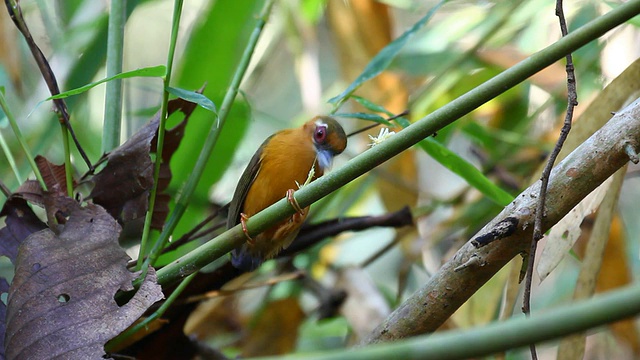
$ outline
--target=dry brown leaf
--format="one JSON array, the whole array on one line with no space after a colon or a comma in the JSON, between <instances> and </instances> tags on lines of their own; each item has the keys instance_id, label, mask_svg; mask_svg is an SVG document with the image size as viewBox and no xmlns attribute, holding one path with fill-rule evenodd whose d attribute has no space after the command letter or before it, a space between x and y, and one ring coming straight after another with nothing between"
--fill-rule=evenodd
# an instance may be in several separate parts
<instances>
[{"instance_id":1,"label":"dry brown leaf","mask_svg":"<svg viewBox=\"0 0 640 360\"><path fill-rule=\"evenodd\" d=\"M6 321L7 328L6 343L7 359L47 359L60 357L74 359L98 359L104 355L104 343L125 329L137 319L154 303L163 297L161 289L155 280L155 272L151 268L149 274L133 298L121 307L113 299L119 290L133 290L132 281L136 278L136 274L129 272L126 266L130 259L118 243L120 226L103 208L89 203L85 208L65 202L55 207L68 211L68 219L61 232L57 236L51 229L44 229L29 236L21 245L16 260L16 271L9 292Z\"/></svg>"},{"instance_id":2,"label":"dry brown leaf","mask_svg":"<svg viewBox=\"0 0 640 360\"><path fill-rule=\"evenodd\" d=\"M50 162L43 156L37 155L35 159L36 164L42 176L46 186L49 191L53 191L54 190L62 194L67 194L67 185L66 180L65 165L56 165Z\"/></svg>"},{"instance_id":3,"label":"dry brown leaf","mask_svg":"<svg viewBox=\"0 0 640 360\"><path fill-rule=\"evenodd\" d=\"M0 359L6 359L5 350L5 344L4 342L5 336L6 322L5 324L6 316L6 306L4 302L0 301ZM9 289L9 285L6 279L0 277L0 293L8 293Z\"/></svg>"},{"instance_id":4,"label":"dry brown leaf","mask_svg":"<svg viewBox=\"0 0 640 360\"><path fill-rule=\"evenodd\" d=\"M244 357L262 356L271 355L280 355L292 352L295 348L298 336L298 328L305 316L298 302L297 298L286 298L270 302L262 311L259 316L255 325L251 328L248 336L245 340L242 353Z\"/></svg>"},{"instance_id":5,"label":"dry brown leaf","mask_svg":"<svg viewBox=\"0 0 640 360\"><path fill-rule=\"evenodd\" d=\"M615 216L612 221L610 230L609 237L596 287L596 292L600 293L625 286L633 281L631 265L629 264L627 254L627 245L624 233L624 228L620 216ZM636 327L634 319L629 319L610 324L611 328L617 338L630 347L633 353L636 358L640 357L640 335Z\"/></svg>"},{"instance_id":6,"label":"dry brown leaf","mask_svg":"<svg viewBox=\"0 0 640 360\"><path fill-rule=\"evenodd\" d=\"M33 204L40 206L44 206L43 193L42 189L39 182L35 180L26 180L11 196L21 198Z\"/></svg>"},{"instance_id":7,"label":"dry brown leaf","mask_svg":"<svg viewBox=\"0 0 640 360\"><path fill-rule=\"evenodd\" d=\"M621 169L612 177L613 181L606 194L598 210L595 222L589 236L573 296L573 299L577 301L589 298L594 294L596 286L596 280L599 275L607 242L609 236L612 218L614 217L620 189L621 189L627 167L626 166ZM585 355L586 341L587 334L583 333L567 337L561 341L558 350L558 360L582 359Z\"/></svg>"},{"instance_id":8,"label":"dry brown leaf","mask_svg":"<svg viewBox=\"0 0 640 360\"><path fill-rule=\"evenodd\" d=\"M157 136L160 117L158 113L154 118L122 145L106 155L108 163L104 169L94 176L92 180L95 185L89 197L93 199L94 203L101 205L114 217L123 224L144 217L148 208L148 201L149 193L153 184L153 164L149 154L156 152ZM178 110L185 114L184 120L171 130L166 131L158 189L152 222L152 228L161 229L168 213L169 196L161 193L168 187L171 177L171 172L168 165L184 134L184 129L190 115L197 105L182 99L174 99L169 102L168 109L169 115Z\"/></svg>"},{"instance_id":9,"label":"dry brown leaf","mask_svg":"<svg viewBox=\"0 0 640 360\"><path fill-rule=\"evenodd\" d=\"M0 256L6 256L11 262L15 264L16 259L19 247L26 238L33 233L40 231L46 227L33 212L24 199L17 197L12 197L7 200L0 212L0 217L5 217L4 221L5 225L0 231ZM5 321L6 317L6 305L0 300L0 359L5 359L4 344L6 325ZM8 293L9 289L9 284L5 278L0 278L0 294Z\"/></svg>"},{"instance_id":10,"label":"dry brown leaf","mask_svg":"<svg viewBox=\"0 0 640 360\"><path fill-rule=\"evenodd\" d=\"M32 234L46 228L46 224L42 223L23 199L11 197L4 205L0 213L0 217L5 216L5 226L0 231L0 256L7 256L15 265L15 260L18 252L18 248L27 237Z\"/></svg>"},{"instance_id":11,"label":"dry brown leaf","mask_svg":"<svg viewBox=\"0 0 640 360\"><path fill-rule=\"evenodd\" d=\"M610 178L604 182L595 190L587 196L562 219L552 228L547 237L547 241L540 257L540 260L536 267L536 270L541 282L554 270L573 246L577 240L581 233L580 227L585 217L590 215L596 211L610 187L612 179Z\"/></svg>"}]
</instances>

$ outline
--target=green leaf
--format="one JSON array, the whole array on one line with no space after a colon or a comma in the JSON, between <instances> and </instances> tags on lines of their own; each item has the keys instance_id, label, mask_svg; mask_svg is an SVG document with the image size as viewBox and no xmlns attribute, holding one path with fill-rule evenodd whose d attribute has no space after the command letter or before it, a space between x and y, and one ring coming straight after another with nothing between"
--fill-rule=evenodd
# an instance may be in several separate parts
<instances>
[{"instance_id":1,"label":"green leaf","mask_svg":"<svg viewBox=\"0 0 640 360\"><path fill-rule=\"evenodd\" d=\"M474 166L432 138L428 138L420 141L419 146L433 158L448 169L465 179L471 186L477 189L493 201L502 206L508 205L514 198L508 193L496 185L491 181Z\"/></svg>"},{"instance_id":2,"label":"green leaf","mask_svg":"<svg viewBox=\"0 0 640 360\"><path fill-rule=\"evenodd\" d=\"M363 97L355 95L352 95L351 98L367 109L373 112L380 113L384 113L389 116L393 116L393 114L387 110L387 109L380 105L376 104L369 100Z\"/></svg>"},{"instance_id":3,"label":"green leaf","mask_svg":"<svg viewBox=\"0 0 640 360\"><path fill-rule=\"evenodd\" d=\"M364 120L371 121L382 124L388 126L393 126L391 123L381 116L374 114L358 112L354 113L338 113L331 115L336 117L351 118L355 118Z\"/></svg>"},{"instance_id":4,"label":"green leaf","mask_svg":"<svg viewBox=\"0 0 640 360\"><path fill-rule=\"evenodd\" d=\"M448 169L461 177L470 185L501 206L506 206L514 199L513 196L495 184L484 175L480 170L434 139L430 137L419 142L418 144L424 151L441 164ZM396 120L404 129L412 124L406 119L401 117Z\"/></svg>"},{"instance_id":5,"label":"green leaf","mask_svg":"<svg viewBox=\"0 0 640 360\"><path fill-rule=\"evenodd\" d=\"M195 103L208 110L214 113L218 113L216 107L212 100L202 94L197 92L179 88L171 87L166 87L166 91L173 95L188 101Z\"/></svg>"},{"instance_id":6,"label":"green leaf","mask_svg":"<svg viewBox=\"0 0 640 360\"><path fill-rule=\"evenodd\" d=\"M329 102L337 107L359 87L365 82L375 77L388 67L399 52L409 40L416 33L428 22L435 13L447 0L441 0L421 19L399 37L390 43L377 54L367 65L363 71L349 87L340 94L330 99Z\"/></svg>"},{"instance_id":7,"label":"green leaf","mask_svg":"<svg viewBox=\"0 0 640 360\"><path fill-rule=\"evenodd\" d=\"M49 100L67 98L67 97L83 93L92 88L103 83L116 79L122 79L134 77L163 77L166 73L166 66L162 65L151 67L147 67L121 73L83 86L78 88L63 92L45 99L45 101Z\"/></svg>"}]
</instances>

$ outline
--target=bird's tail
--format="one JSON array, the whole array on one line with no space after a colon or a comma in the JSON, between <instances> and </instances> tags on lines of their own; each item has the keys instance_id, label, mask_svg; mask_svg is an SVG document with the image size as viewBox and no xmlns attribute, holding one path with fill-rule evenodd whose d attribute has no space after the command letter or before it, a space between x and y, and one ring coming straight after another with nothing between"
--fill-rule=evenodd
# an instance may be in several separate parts
<instances>
[{"instance_id":1,"label":"bird's tail","mask_svg":"<svg viewBox=\"0 0 640 360\"><path fill-rule=\"evenodd\" d=\"M262 264L263 260L261 257L252 255L247 248L247 244L244 244L239 248L232 250L231 255L231 263L235 268L249 272L254 270Z\"/></svg>"}]
</instances>

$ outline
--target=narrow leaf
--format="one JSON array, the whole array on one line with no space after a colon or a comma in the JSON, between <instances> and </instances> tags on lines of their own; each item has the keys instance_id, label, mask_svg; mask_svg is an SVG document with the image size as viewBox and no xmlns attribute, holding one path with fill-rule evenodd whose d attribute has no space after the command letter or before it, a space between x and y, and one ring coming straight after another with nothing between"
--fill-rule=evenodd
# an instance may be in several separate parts
<instances>
[{"instance_id":1,"label":"narrow leaf","mask_svg":"<svg viewBox=\"0 0 640 360\"><path fill-rule=\"evenodd\" d=\"M513 200L513 196L495 184L490 180L479 170L474 166L432 138L428 138L419 142L419 146L433 158L448 169L463 178L470 185L501 206L505 206ZM410 126L410 122L406 118L399 117L396 121L404 128Z\"/></svg>"},{"instance_id":2,"label":"narrow leaf","mask_svg":"<svg viewBox=\"0 0 640 360\"><path fill-rule=\"evenodd\" d=\"M347 89L337 96L336 96L327 101L337 107L359 87L365 82L375 77L388 67L399 52L409 40L416 33L428 22L435 13L447 0L441 0L421 19L399 37L384 48L369 62L361 74L351 83Z\"/></svg>"},{"instance_id":3,"label":"narrow leaf","mask_svg":"<svg viewBox=\"0 0 640 360\"><path fill-rule=\"evenodd\" d=\"M186 90L185 89L170 87L166 87L166 91L173 95L193 103L195 103L204 108L214 113L218 113L216 107L212 100L211 100L203 94L198 92Z\"/></svg>"},{"instance_id":4,"label":"narrow leaf","mask_svg":"<svg viewBox=\"0 0 640 360\"><path fill-rule=\"evenodd\" d=\"M134 77L163 77L166 73L166 66L162 65L151 67L147 67L121 73L83 86L78 88L63 92L54 96L50 97L44 100L60 99L65 98L82 93L98 85L116 79L122 79Z\"/></svg>"},{"instance_id":5,"label":"narrow leaf","mask_svg":"<svg viewBox=\"0 0 640 360\"><path fill-rule=\"evenodd\" d=\"M388 111L387 109L380 105L376 104L373 102L363 97L355 95L352 95L351 98L367 109L373 112L378 113L384 113L389 116L393 116L394 114Z\"/></svg>"},{"instance_id":6,"label":"narrow leaf","mask_svg":"<svg viewBox=\"0 0 640 360\"><path fill-rule=\"evenodd\" d=\"M465 179L470 185L478 190L493 201L502 206L506 206L513 200L513 196L508 193L488 179L481 171L449 149L432 138L427 138L419 143L420 147L433 158L448 169Z\"/></svg>"}]
</instances>

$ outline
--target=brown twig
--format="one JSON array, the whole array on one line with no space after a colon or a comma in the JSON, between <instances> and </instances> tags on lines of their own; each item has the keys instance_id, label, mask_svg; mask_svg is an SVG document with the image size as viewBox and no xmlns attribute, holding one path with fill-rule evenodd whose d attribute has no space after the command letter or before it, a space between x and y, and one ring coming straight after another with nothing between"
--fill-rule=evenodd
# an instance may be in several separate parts
<instances>
[{"instance_id":1,"label":"brown twig","mask_svg":"<svg viewBox=\"0 0 640 360\"><path fill-rule=\"evenodd\" d=\"M530 307L531 289L535 259L535 255L537 248L537 243L543 236L542 229L542 225L545 209L545 204L550 174L556 159L571 129L574 107L578 104L577 100L576 81L571 53L566 55L566 64L568 96L566 116L564 122L560 135L541 176L541 185L536 210L534 226L533 238L529 252L529 258L527 266L527 274L524 293L523 306L523 312L530 317ZM560 28L563 37L568 34L566 22L564 15L562 0L557 0L555 12L559 19ZM535 345L532 343L530 347L532 359L537 359Z\"/></svg>"},{"instance_id":2,"label":"brown twig","mask_svg":"<svg viewBox=\"0 0 640 360\"><path fill-rule=\"evenodd\" d=\"M5 0L8 13L15 25L24 37L37 65L41 72L49 90L52 96L60 93L56 78L46 58L34 40L24 19L21 8L17 1L11 0ZM71 135L74 142L81 156L86 163L89 169L93 169L91 162L81 146L73 130L69 121L69 112L63 99L54 99L53 102L55 106L59 122L64 125Z\"/></svg>"},{"instance_id":3,"label":"brown twig","mask_svg":"<svg viewBox=\"0 0 640 360\"><path fill-rule=\"evenodd\" d=\"M375 227L401 227L413 224L413 218L410 210L407 206L398 211L378 216L373 216L353 217L324 221L316 224L304 225L296 238L292 244L281 252L278 257L290 256L298 252L309 248L325 238L339 234L346 231L356 231L368 229Z\"/></svg>"},{"instance_id":4,"label":"brown twig","mask_svg":"<svg viewBox=\"0 0 640 360\"><path fill-rule=\"evenodd\" d=\"M226 290L224 289L210 291L204 294L191 296L182 301L184 303L189 303L198 302L217 297L231 295L241 291L259 288L267 286L271 286L282 282L300 279L306 276L304 271L300 270L293 272L279 275L268 279L264 281L250 284L246 284L240 287Z\"/></svg>"},{"instance_id":5,"label":"brown twig","mask_svg":"<svg viewBox=\"0 0 640 360\"><path fill-rule=\"evenodd\" d=\"M211 213L209 216L199 223L192 229L188 232L183 235L177 240L173 241L169 244L163 249L163 253L166 253L172 251L185 244L192 241L207 235L214 231L224 227L227 223L222 222L215 224L211 227L207 229L203 230L202 229L205 225L212 221L218 216L220 212L224 210L224 207L220 207Z\"/></svg>"}]
</instances>

